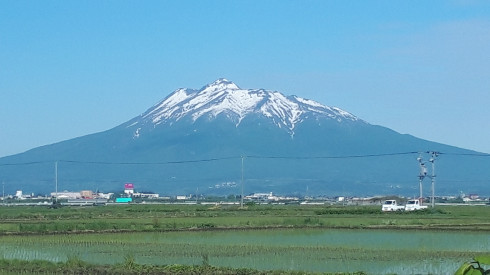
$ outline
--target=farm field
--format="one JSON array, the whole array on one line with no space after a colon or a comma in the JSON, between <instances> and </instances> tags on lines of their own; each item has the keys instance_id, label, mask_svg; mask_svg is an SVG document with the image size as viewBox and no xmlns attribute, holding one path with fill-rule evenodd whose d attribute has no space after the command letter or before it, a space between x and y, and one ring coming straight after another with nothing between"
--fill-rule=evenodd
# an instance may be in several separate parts
<instances>
[{"instance_id":1,"label":"farm field","mask_svg":"<svg viewBox=\"0 0 490 275\"><path fill-rule=\"evenodd\" d=\"M45 260L52 262L64 262L75 259L94 264L119 264L130 258L137 264L162 265L213 266L227 268L248 268L261 271L280 270L291 272L342 272L351 273L361 271L370 274L443 274L454 272L460 265L476 256L488 254L490 245L490 206L439 206L434 210L405 213L382 213L379 206L340 206L252 205L242 210L238 206L200 205L148 205L122 205L91 207L64 207L57 209L37 207L0 207L0 259Z\"/></svg>"},{"instance_id":2,"label":"farm field","mask_svg":"<svg viewBox=\"0 0 490 275\"><path fill-rule=\"evenodd\" d=\"M64 207L53 209L43 206L30 206L0 207L0 234L58 233L111 232L127 231L138 232L178 230L252 228L297 227L348 228L422 229L461 230L477 230L490 231L490 206L441 206L423 211L392 213L384 213L380 211L380 206L339 206L309 205L250 205L242 209L238 206L203 205L126 204L91 207Z\"/></svg>"},{"instance_id":3,"label":"farm field","mask_svg":"<svg viewBox=\"0 0 490 275\"><path fill-rule=\"evenodd\" d=\"M96 264L113 264L123 263L127 257L133 257L136 263L150 265L208 265L221 267L248 268L259 270L277 270L319 272L353 272L362 271L371 274L447 274L455 271L465 261L488 252L490 241L488 235L482 232L444 232L403 230L393 231L388 230L338 229L311 229L236 230L216 231L112 233L56 235L36 236L2 236L0 250L4 252L0 257L7 259L36 260L45 260L55 262L63 262L73 258Z\"/></svg>"}]
</instances>

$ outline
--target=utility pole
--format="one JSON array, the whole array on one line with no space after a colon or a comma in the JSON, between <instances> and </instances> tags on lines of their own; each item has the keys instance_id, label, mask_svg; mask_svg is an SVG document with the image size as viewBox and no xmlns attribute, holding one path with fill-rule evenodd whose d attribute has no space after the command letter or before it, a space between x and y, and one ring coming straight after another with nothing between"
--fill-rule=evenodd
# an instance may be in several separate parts
<instances>
[{"instance_id":1,"label":"utility pole","mask_svg":"<svg viewBox=\"0 0 490 275\"><path fill-rule=\"evenodd\" d=\"M195 193L196 199L196 206L198 203L198 186L196 189L196 195Z\"/></svg>"},{"instance_id":2,"label":"utility pole","mask_svg":"<svg viewBox=\"0 0 490 275\"><path fill-rule=\"evenodd\" d=\"M419 199L422 199L423 197L423 191L422 182L425 177L427 174L427 168L426 168L422 158L421 153L417 159L419 162L420 167L419 180L419 189L420 193L419 195Z\"/></svg>"},{"instance_id":3,"label":"utility pole","mask_svg":"<svg viewBox=\"0 0 490 275\"><path fill-rule=\"evenodd\" d=\"M435 182L436 178L435 167L435 161L438 155L438 152L430 152L431 156L432 155L430 159L428 161L432 163L432 167L431 184L431 189L432 193L431 200L431 205L433 209L435 206Z\"/></svg>"},{"instance_id":4,"label":"utility pole","mask_svg":"<svg viewBox=\"0 0 490 275\"><path fill-rule=\"evenodd\" d=\"M241 200L240 207L243 208L244 194L244 156L241 156Z\"/></svg>"},{"instance_id":5,"label":"utility pole","mask_svg":"<svg viewBox=\"0 0 490 275\"><path fill-rule=\"evenodd\" d=\"M4 205L5 203L5 195L4 188L5 184L3 180L2 182L2 201Z\"/></svg>"},{"instance_id":6,"label":"utility pole","mask_svg":"<svg viewBox=\"0 0 490 275\"><path fill-rule=\"evenodd\" d=\"M55 188L56 202L59 200L57 200L58 198L58 161L56 161L55 164Z\"/></svg>"}]
</instances>

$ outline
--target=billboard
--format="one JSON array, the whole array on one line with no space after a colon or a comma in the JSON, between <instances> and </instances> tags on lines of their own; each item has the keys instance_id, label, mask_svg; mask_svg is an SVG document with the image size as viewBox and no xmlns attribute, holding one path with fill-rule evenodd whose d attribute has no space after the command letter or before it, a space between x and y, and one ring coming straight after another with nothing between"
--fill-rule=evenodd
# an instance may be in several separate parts
<instances>
[{"instance_id":1,"label":"billboard","mask_svg":"<svg viewBox=\"0 0 490 275\"><path fill-rule=\"evenodd\" d=\"M134 189L134 184L132 183L125 183L125 189Z\"/></svg>"},{"instance_id":2,"label":"billboard","mask_svg":"<svg viewBox=\"0 0 490 275\"><path fill-rule=\"evenodd\" d=\"M127 203L132 202L132 198L116 198L116 201L114 202L119 203Z\"/></svg>"}]
</instances>

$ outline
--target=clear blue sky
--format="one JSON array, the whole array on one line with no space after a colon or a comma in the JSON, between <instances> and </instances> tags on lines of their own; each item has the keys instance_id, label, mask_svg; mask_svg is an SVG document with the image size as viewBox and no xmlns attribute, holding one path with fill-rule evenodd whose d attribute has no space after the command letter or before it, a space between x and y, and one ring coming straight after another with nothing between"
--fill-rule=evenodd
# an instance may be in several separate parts
<instances>
[{"instance_id":1,"label":"clear blue sky","mask_svg":"<svg viewBox=\"0 0 490 275\"><path fill-rule=\"evenodd\" d=\"M221 77L231 80L243 88L265 88L316 100L326 105L340 107L369 122L429 140L490 153L490 1L467 0L377 1L239 0L208 1L204 0L146 1L42 1L0 0L0 156L15 154L39 146L109 129L138 115L179 87L199 88Z\"/></svg>"}]
</instances>

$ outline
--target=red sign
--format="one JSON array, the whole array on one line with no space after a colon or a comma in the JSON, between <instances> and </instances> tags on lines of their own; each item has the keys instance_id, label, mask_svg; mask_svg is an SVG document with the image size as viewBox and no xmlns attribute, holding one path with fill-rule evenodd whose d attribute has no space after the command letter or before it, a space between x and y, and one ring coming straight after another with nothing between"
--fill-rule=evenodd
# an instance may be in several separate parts
<instances>
[{"instance_id":1,"label":"red sign","mask_svg":"<svg viewBox=\"0 0 490 275\"><path fill-rule=\"evenodd\" d=\"M125 185L125 189L134 189L134 184L132 183L126 183Z\"/></svg>"}]
</instances>

